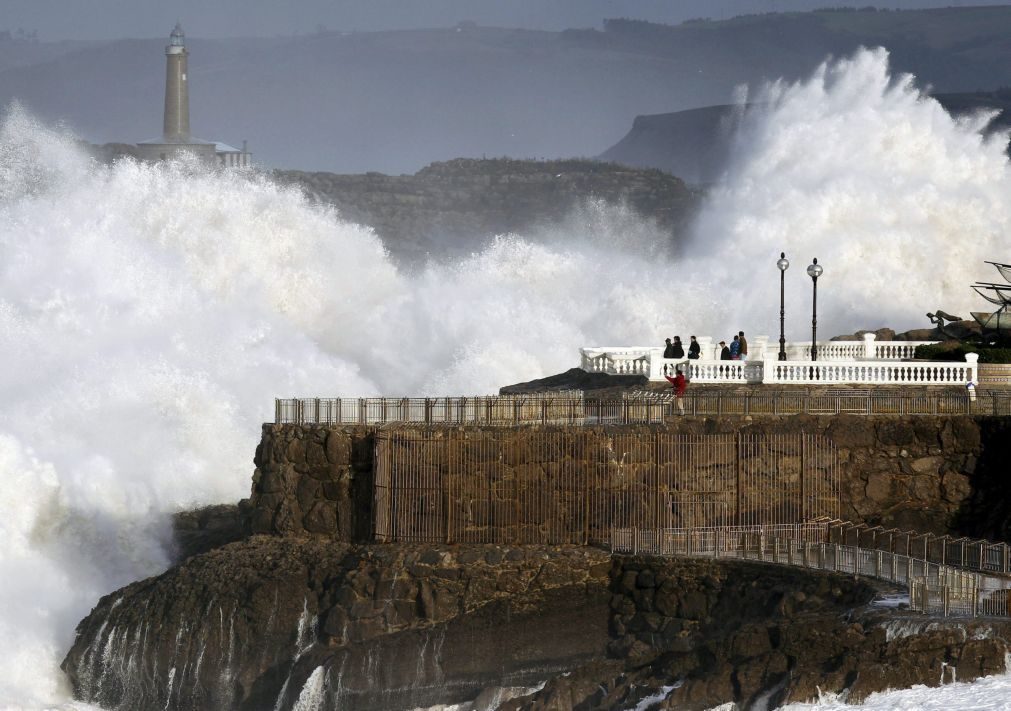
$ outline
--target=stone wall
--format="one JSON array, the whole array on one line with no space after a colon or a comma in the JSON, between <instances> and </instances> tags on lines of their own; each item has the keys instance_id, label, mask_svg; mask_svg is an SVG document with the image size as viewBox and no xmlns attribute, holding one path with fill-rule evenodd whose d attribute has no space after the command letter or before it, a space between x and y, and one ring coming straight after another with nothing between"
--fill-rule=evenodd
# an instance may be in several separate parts
<instances>
[{"instance_id":1,"label":"stone wall","mask_svg":"<svg viewBox=\"0 0 1011 711\"><path fill-rule=\"evenodd\" d=\"M1007 440L1011 425L1007 418L816 416L795 416L778 418L680 418L658 428L666 432L699 434L746 432L755 434L797 432L824 435L837 445L842 472L841 515L846 520L939 533L948 532L1004 539L1008 534L1006 514L1010 505L1002 492L1002 474L1009 455ZM252 496L252 532L332 537L347 541L371 540L374 428L267 425L257 451ZM615 434L654 433L656 426L578 428L599 438L603 448ZM568 432L577 428L494 428L495 436L531 438L546 430ZM639 464L649 468L653 454L645 447ZM461 429L481 435L482 429Z\"/></svg>"}]
</instances>

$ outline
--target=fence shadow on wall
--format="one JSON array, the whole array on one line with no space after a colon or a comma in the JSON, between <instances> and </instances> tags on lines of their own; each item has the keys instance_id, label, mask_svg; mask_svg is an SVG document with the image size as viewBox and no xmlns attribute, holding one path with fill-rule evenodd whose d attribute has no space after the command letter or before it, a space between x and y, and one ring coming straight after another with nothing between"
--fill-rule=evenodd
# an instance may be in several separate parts
<instances>
[{"instance_id":1,"label":"fence shadow on wall","mask_svg":"<svg viewBox=\"0 0 1011 711\"><path fill-rule=\"evenodd\" d=\"M750 434L687 435L667 433L615 434L585 431L506 430L496 431L390 431L376 433L374 535L376 541L529 544L606 544L612 528L680 528L798 523L818 516L839 516L839 469L835 445L824 436L803 434L758 435Z\"/></svg>"}]
</instances>

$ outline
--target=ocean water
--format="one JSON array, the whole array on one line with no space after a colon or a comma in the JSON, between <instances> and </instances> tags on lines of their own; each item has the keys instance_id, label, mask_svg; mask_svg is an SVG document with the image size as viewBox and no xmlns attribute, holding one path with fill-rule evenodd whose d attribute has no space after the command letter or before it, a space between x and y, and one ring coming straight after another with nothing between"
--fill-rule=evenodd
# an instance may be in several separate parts
<instances>
[{"instance_id":1,"label":"ocean water","mask_svg":"<svg viewBox=\"0 0 1011 711\"><path fill-rule=\"evenodd\" d=\"M788 274L789 337L805 339L810 288L802 268L813 255L826 267L819 285L819 323L827 334L883 325L907 327L924 322L921 312L971 308L970 280L991 277L981 259L1003 259L1011 182L1002 137L982 138L986 116L956 122L920 91L912 78L891 77L883 51L867 51L820 68L805 82L756 89L765 107L747 115L735 164L707 202L686 255L676 260L658 232L623 209L590 202L559 228L497 238L466 259L397 268L373 232L261 176L208 172L193 164L97 166L82 153L71 136L11 106L0 127L0 415L0 708L74 708L59 663L73 640L74 627L101 595L166 567L171 512L248 496L253 451L274 397L493 393L500 385L556 373L577 364L579 346L656 343L673 334L773 333L778 318L776 257L783 248L795 262Z\"/></svg>"}]
</instances>

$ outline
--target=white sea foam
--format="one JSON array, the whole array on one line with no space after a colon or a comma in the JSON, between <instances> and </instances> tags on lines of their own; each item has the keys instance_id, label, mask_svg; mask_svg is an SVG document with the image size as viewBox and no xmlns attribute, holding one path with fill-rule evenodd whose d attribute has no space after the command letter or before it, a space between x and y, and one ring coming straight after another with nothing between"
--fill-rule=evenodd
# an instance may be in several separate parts
<instances>
[{"instance_id":1,"label":"white sea foam","mask_svg":"<svg viewBox=\"0 0 1011 711\"><path fill-rule=\"evenodd\" d=\"M938 308L970 319L969 310L990 310L968 287L971 282L998 276L982 260L1009 261L1011 214L1011 174L1005 153L1006 135L981 136L992 112L955 120L921 90L912 76L890 74L886 50L862 50L850 58L824 64L809 79L793 84L775 83L752 92L755 105L745 117L726 179L715 188L698 224L695 252L703 254L690 268L699 274L703 292L723 294L702 317L706 323L726 324L771 335L778 332L779 283L775 262L783 250L793 262L786 275L788 340L810 339L812 284L804 270L815 256L826 270L818 282L819 337L883 326L897 328L930 327L924 314Z\"/></svg>"},{"instance_id":2,"label":"white sea foam","mask_svg":"<svg viewBox=\"0 0 1011 711\"><path fill-rule=\"evenodd\" d=\"M36 708L68 703L69 691L58 665L73 639L74 627L101 595L166 567L167 513L201 504L235 500L248 493L252 450L275 395L488 394L500 385L554 373L575 365L578 345L656 342L673 333L725 334L730 328L770 333L776 321L774 259L783 248L795 259L789 275L792 313L807 301L801 269L809 255L825 262L820 304L828 333L880 324L912 325L926 308L964 309L964 284L981 273L980 259L1000 257L1011 184L999 141L982 141L977 132L983 121L956 123L906 80L890 80L883 52L867 52L820 70L811 81L766 89L769 114L749 122L741 162L709 202L688 258L675 265L652 228L630 221L628 213L591 203L564 228L535 238L504 236L467 259L404 273L395 267L372 232L259 177L207 172L192 164L94 166L65 134L39 125L18 108L0 126L0 390L5 398L0 423L0 706ZM945 255L953 241L960 244L956 260Z\"/></svg>"},{"instance_id":3,"label":"white sea foam","mask_svg":"<svg viewBox=\"0 0 1011 711\"><path fill-rule=\"evenodd\" d=\"M1011 708L1011 675L1001 675L982 678L970 683L951 683L936 687L917 685L910 689L871 694L862 704L849 705L829 695L817 702L789 704L783 707L781 711L851 711L855 709L866 711L948 711L955 709L962 711L1006 711Z\"/></svg>"}]
</instances>

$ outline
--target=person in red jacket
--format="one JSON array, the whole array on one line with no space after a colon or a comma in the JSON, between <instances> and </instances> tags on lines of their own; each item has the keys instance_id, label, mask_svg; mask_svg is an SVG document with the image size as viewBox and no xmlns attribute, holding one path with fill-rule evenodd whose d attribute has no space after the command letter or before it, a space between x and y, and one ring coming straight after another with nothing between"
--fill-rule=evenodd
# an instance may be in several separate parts
<instances>
[{"instance_id":1,"label":"person in red jacket","mask_svg":"<svg viewBox=\"0 0 1011 711\"><path fill-rule=\"evenodd\" d=\"M675 400L680 414L683 415L685 414L683 402L683 396L686 390L687 382L684 375L681 370L680 365L676 369L676 374L673 378L665 374L665 378L672 384L672 388L675 395Z\"/></svg>"}]
</instances>

